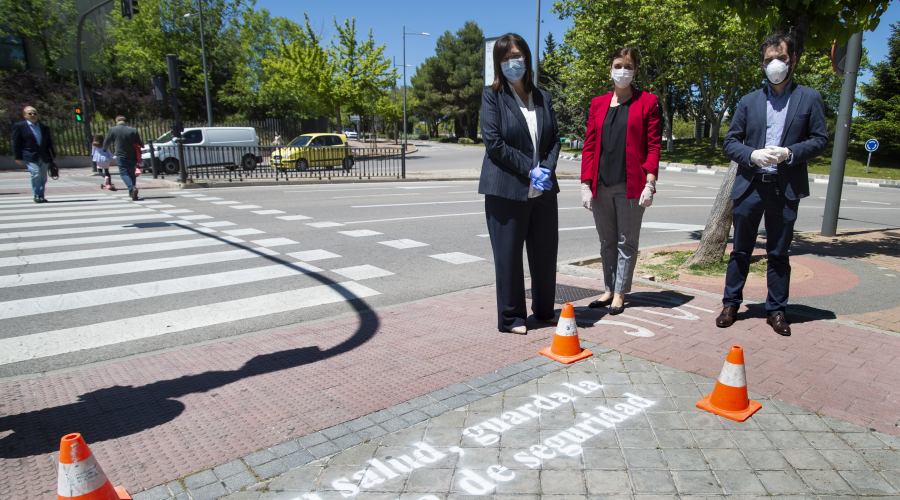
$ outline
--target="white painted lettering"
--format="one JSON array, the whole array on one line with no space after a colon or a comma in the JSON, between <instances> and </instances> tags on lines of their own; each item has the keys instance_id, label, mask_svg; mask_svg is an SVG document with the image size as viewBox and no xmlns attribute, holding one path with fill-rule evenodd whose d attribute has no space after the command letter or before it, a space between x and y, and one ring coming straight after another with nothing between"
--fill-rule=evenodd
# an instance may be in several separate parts
<instances>
[{"instance_id":1,"label":"white painted lettering","mask_svg":"<svg viewBox=\"0 0 900 500\"><path fill-rule=\"evenodd\" d=\"M510 420L513 425L517 425L524 422L525 422L531 419L524 416L514 411L510 411L503 414L501 418Z\"/></svg>"},{"instance_id":2,"label":"white painted lettering","mask_svg":"<svg viewBox=\"0 0 900 500\"><path fill-rule=\"evenodd\" d=\"M482 495L494 490L494 484L491 483L483 478L473 471L469 470L461 470L460 473L464 477L459 480L459 486L464 490L473 495Z\"/></svg>"},{"instance_id":3,"label":"white painted lettering","mask_svg":"<svg viewBox=\"0 0 900 500\"><path fill-rule=\"evenodd\" d=\"M362 470L364 471L359 471L352 476L353 479L360 480L360 488L371 488L379 484L383 483L385 479L381 477L373 471L369 470Z\"/></svg>"},{"instance_id":4,"label":"white painted lettering","mask_svg":"<svg viewBox=\"0 0 900 500\"><path fill-rule=\"evenodd\" d=\"M515 474L511 471L510 471L505 467L496 465L489 467L486 471L487 475L492 478L498 481L504 481L504 482L513 480L515 478ZM505 471L508 474L504 474Z\"/></svg>"},{"instance_id":5,"label":"white painted lettering","mask_svg":"<svg viewBox=\"0 0 900 500\"><path fill-rule=\"evenodd\" d=\"M414 469L423 467L425 465L419 463L415 461L407 455L402 455L397 457L397 459L392 459L388 460L388 464L389 464L396 470L401 473L409 472ZM407 465L400 463L400 461L406 462Z\"/></svg>"},{"instance_id":6,"label":"white painted lettering","mask_svg":"<svg viewBox=\"0 0 900 500\"><path fill-rule=\"evenodd\" d=\"M541 396L534 396L534 406L539 409L550 410L555 409L561 405L545 397Z\"/></svg>"},{"instance_id":7,"label":"white painted lettering","mask_svg":"<svg viewBox=\"0 0 900 500\"><path fill-rule=\"evenodd\" d=\"M588 418L585 422L593 422L603 426L607 428L613 428L616 426L615 425L601 418L597 417L590 417L592 418Z\"/></svg>"},{"instance_id":8,"label":"white painted lettering","mask_svg":"<svg viewBox=\"0 0 900 500\"><path fill-rule=\"evenodd\" d=\"M523 452L519 452L514 455L514 459L526 465L531 468L539 467L541 464L541 460L527 453Z\"/></svg>"},{"instance_id":9,"label":"white painted lettering","mask_svg":"<svg viewBox=\"0 0 900 500\"><path fill-rule=\"evenodd\" d=\"M595 429L589 426L588 423L589 420L578 424L576 424L576 427L586 430L594 435L598 434L602 432L602 430Z\"/></svg>"},{"instance_id":10,"label":"white painted lettering","mask_svg":"<svg viewBox=\"0 0 900 500\"><path fill-rule=\"evenodd\" d=\"M571 396L560 392L549 394L549 397L559 400L560 403L563 403L575 401L577 398Z\"/></svg>"},{"instance_id":11,"label":"white painted lettering","mask_svg":"<svg viewBox=\"0 0 900 500\"><path fill-rule=\"evenodd\" d=\"M559 452L568 456L574 456L579 454L582 450L580 446L572 444L568 444L566 440L562 437L561 434L548 438L543 441L544 444L559 451Z\"/></svg>"},{"instance_id":12,"label":"white painted lettering","mask_svg":"<svg viewBox=\"0 0 900 500\"><path fill-rule=\"evenodd\" d=\"M517 410L527 414L531 417L538 417L540 413L536 413L533 411L528 409L533 405L530 404L526 404L516 409Z\"/></svg>"},{"instance_id":13,"label":"white painted lettering","mask_svg":"<svg viewBox=\"0 0 900 500\"><path fill-rule=\"evenodd\" d=\"M480 425L464 429L463 435L474 439L483 446L487 446L495 443L499 441L499 437L495 434L485 434L485 430L480 427Z\"/></svg>"},{"instance_id":14,"label":"white painted lettering","mask_svg":"<svg viewBox=\"0 0 900 500\"><path fill-rule=\"evenodd\" d=\"M591 381L582 381L577 384L593 392L594 391L601 389L603 386L595 383Z\"/></svg>"},{"instance_id":15,"label":"white painted lettering","mask_svg":"<svg viewBox=\"0 0 900 500\"><path fill-rule=\"evenodd\" d=\"M628 397L628 403L632 405L636 406L640 408L646 408L653 405L655 402L646 399L630 393L624 393L623 396Z\"/></svg>"},{"instance_id":16,"label":"white painted lettering","mask_svg":"<svg viewBox=\"0 0 900 500\"><path fill-rule=\"evenodd\" d=\"M571 427L565 431L562 431L559 435L564 437L576 443L581 443L593 437L597 433L585 432L584 430L580 430L575 427Z\"/></svg>"},{"instance_id":17,"label":"white painted lettering","mask_svg":"<svg viewBox=\"0 0 900 500\"><path fill-rule=\"evenodd\" d=\"M614 406L615 409L620 411L624 413L624 414L628 416L632 416L640 412L640 410L628 404L623 403L619 403Z\"/></svg>"},{"instance_id":18,"label":"white painted lettering","mask_svg":"<svg viewBox=\"0 0 900 500\"><path fill-rule=\"evenodd\" d=\"M583 389L583 388L567 383L562 383L561 385L565 387L567 387L576 391L582 394L590 394L591 391Z\"/></svg>"},{"instance_id":19,"label":"white painted lettering","mask_svg":"<svg viewBox=\"0 0 900 500\"><path fill-rule=\"evenodd\" d=\"M367 461L380 472L385 475L387 479L392 479L400 476L377 459L372 459Z\"/></svg>"},{"instance_id":20,"label":"white painted lettering","mask_svg":"<svg viewBox=\"0 0 900 500\"><path fill-rule=\"evenodd\" d=\"M607 419L613 423L618 423L624 421L626 418L626 416L611 410L602 406L598 406L595 408L603 414L602 417Z\"/></svg>"},{"instance_id":21,"label":"white painted lettering","mask_svg":"<svg viewBox=\"0 0 900 500\"><path fill-rule=\"evenodd\" d=\"M551 451L547 453L549 447L541 445L531 445L530 450L536 457L544 459L548 459L556 457L556 452Z\"/></svg>"},{"instance_id":22,"label":"white painted lettering","mask_svg":"<svg viewBox=\"0 0 900 500\"><path fill-rule=\"evenodd\" d=\"M345 478L339 478L332 483L332 486L337 490L341 491L341 495L345 497L350 497L355 495L359 493L359 487L351 483Z\"/></svg>"},{"instance_id":23,"label":"white painted lettering","mask_svg":"<svg viewBox=\"0 0 900 500\"><path fill-rule=\"evenodd\" d=\"M424 463L427 464L433 463L447 456L446 454L440 452L423 442L418 442L415 446L419 449L414 452L415 459Z\"/></svg>"},{"instance_id":24,"label":"white painted lettering","mask_svg":"<svg viewBox=\"0 0 900 500\"><path fill-rule=\"evenodd\" d=\"M501 419L494 418L479 424L483 427L496 432L501 433L512 428L512 426L502 421Z\"/></svg>"}]
</instances>

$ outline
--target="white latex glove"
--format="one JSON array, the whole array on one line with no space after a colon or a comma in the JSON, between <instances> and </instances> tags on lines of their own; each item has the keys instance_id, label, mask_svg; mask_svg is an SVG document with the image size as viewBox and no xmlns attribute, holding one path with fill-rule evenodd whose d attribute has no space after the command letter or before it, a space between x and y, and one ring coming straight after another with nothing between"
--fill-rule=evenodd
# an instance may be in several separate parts
<instances>
[{"instance_id":1,"label":"white latex glove","mask_svg":"<svg viewBox=\"0 0 900 500\"><path fill-rule=\"evenodd\" d=\"M778 156L768 149L760 149L752 152L750 158L752 163L761 167L768 167L778 163Z\"/></svg>"},{"instance_id":2,"label":"white latex glove","mask_svg":"<svg viewBox=\"0 0 900 500\"><path fill-rule=\"evenodd\" d=\"M786 162L790 157L790 152L788 148L771 145L766 146L766 150L770 151L773 155L777 156L778 160L777 163Z\"/></svg>"},{"instance_id":3,"label":"white latex glove","mask_svg":"<svg viewBox=\"0 0 900 500\"><path fill-rule=\"evenodd\" d=\"M590 185L585 184L581 184L581 191L582 203L583 207L592 212L592 206L593 196Z\"/></svg>"},{"instance_id":4,"label":"white latex glove","mask_svg":"<svg viewBox=\"0 0 900 500\"><path fill-rule=\"evenodd\" d=\"M645 186L645 188L641 194L639 201L639 205L645 208L651 207L653 199L653 192L649 186Z\"/></svg>"}]
</instances>

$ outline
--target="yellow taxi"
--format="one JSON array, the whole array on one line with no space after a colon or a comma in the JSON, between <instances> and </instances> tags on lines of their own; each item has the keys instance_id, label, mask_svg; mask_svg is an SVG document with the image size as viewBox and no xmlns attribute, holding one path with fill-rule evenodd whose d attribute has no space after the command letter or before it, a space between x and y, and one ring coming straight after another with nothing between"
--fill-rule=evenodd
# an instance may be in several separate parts
<instances>
[{"instance_id":1,"label":"yellow taxi","mask_svg":"<svg viewBox=\"0 0 900 500\"><path fill-rule=\"evenodd\" d=\"M329 168L340 167L348 171L354 166L354 159L345 135L341 134L321 133L312 133L299 136L286 145L275 149L272 154L272 166L279 169L293 168L299 171L305 171L311 168Z\"/></svg>"}]
</instances>

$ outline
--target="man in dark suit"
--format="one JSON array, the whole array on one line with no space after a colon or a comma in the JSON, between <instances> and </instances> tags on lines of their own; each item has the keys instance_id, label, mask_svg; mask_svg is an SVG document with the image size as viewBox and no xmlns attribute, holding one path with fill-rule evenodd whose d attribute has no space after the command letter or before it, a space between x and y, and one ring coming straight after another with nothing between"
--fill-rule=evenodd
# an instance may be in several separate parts
<instances>
[{"instance_id":1,"label":"man in dark suit","mask_svg":"<svg viewBox=\"0 0 900 500\"><path fill-rule=\"evenodd\" d=\"M768 293L766 302L767 322L779 335L790 336L791 330L784 317L789 294L790 274L789 252L800 199L809 196L807 162L822 154L828 142L823 100L818 91L797 84L791 79L798 59L793 38L785 34L774 34L765 39L760 47L760 60L768 81L765 87L743 97L737 107L723 147L727 156L739 164L731 195L733 201L734 243L727 269L722 313L715 319L718 327L732 326L743 297L742 292L747 276L760 222L764 217L766 236Z\"/></svg>"},{"instance_id":2,"label":"man in dark suit","mask_svg":"<svg viewBox=\"0 0 900 500\"><path fill-rule=\"evenodd\" d=\"M14 124L12 132L12 143L15 161L19 164L25 164L30 172L34 199L34 203L43 203L47 202L44 196L49 164L54 161L56 154L50 131L48 126L38 121L36 108L29 106L24 108L23 113L25 120Z\"/></svg>"}]
</instances>

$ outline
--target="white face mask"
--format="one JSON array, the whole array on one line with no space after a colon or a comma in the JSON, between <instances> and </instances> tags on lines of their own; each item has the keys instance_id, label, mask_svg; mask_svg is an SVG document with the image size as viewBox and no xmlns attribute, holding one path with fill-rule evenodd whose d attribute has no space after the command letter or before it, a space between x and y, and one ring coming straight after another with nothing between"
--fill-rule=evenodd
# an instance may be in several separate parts
<instances>
[{"instance_id":1,"label":"white face mask","mask_svg":"<svg viewBox=\"0 0 900 500\"><path fill-rule=\"evenodd\" d=\"M777 85L783 82L789 74L791 69L789 65L777 59L775 59L768 64L765 68L765 72L768 79L773 85Z\"/></svg>"},{"instance_id":2,"label":"white face mask","mask_svg":"<svg viewBox=\"0 0 900 500\"><path fill-rule=\"evenodd\" d=\"M633 80L634 74L634 70L622 69L611 69L611 75L615 85L619 88L625 88L629 86Z\"/></svg>"}]
</instances>

